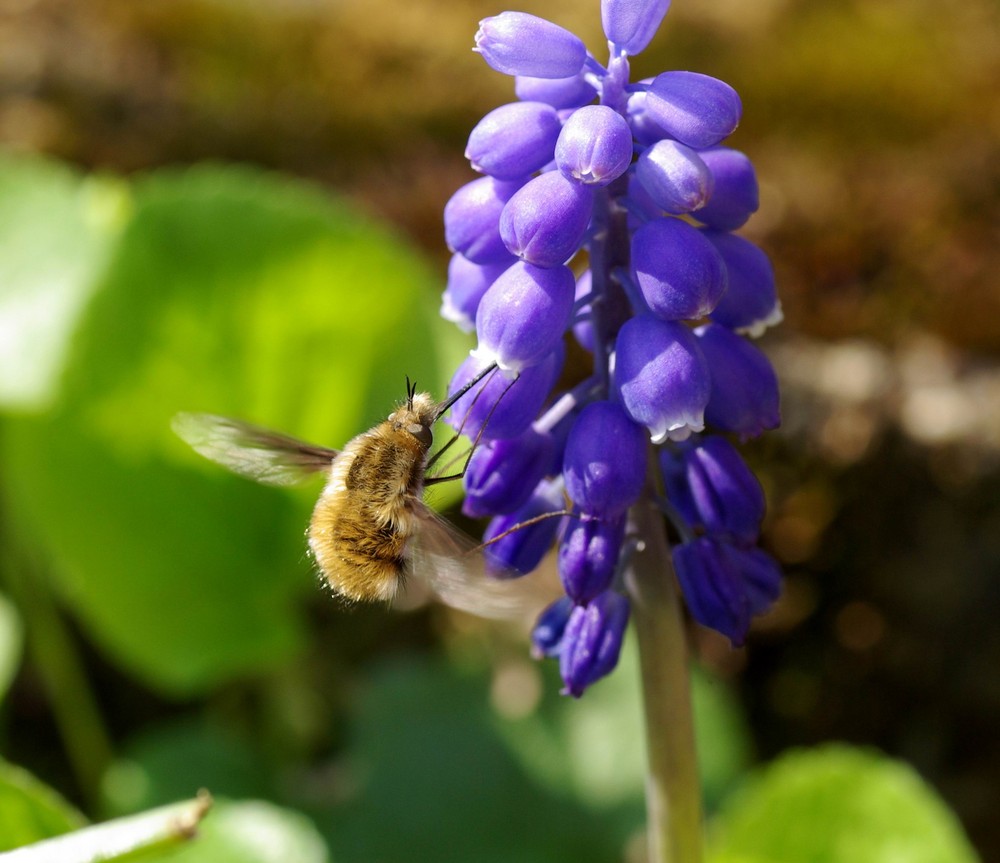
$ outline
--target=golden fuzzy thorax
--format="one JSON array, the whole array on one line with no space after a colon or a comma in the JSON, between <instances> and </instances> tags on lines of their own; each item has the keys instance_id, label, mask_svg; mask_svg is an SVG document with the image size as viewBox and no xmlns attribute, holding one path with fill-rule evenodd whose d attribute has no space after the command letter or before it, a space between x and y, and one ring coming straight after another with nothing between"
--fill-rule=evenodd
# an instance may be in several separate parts
<instances>
[{"instance_id":1,"label":"golden fuzzy thorax","mask_svg":"<svg viewBox=\"0 0 1000 863\"><path fill-rule=\"evenodd\" d=\"M407 573L406 545L416 528L413 504L421 498L426 460L431 443L431 429L437 412L436 405L428 394L418 393L375 428L352 439L333 463L329 479L316 505L308 532L310 548L319 566L335 591L357 601L388 601L394 597Z\"/></svg>"}]
</instances>

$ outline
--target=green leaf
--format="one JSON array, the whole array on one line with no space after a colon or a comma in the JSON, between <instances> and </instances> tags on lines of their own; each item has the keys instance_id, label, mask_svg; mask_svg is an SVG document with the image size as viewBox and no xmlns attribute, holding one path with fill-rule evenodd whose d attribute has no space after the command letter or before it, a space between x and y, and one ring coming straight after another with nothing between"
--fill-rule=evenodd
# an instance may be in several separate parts
<instances>
[{"instance_id":1,"label":"green leaf","mask_svg":"<svg viewBox=\"0 0 1000 863\"><path fill-rule=\"evenodd\" d=\"M115 815L136 812L190 795L200 788L211 788L214 796L235 799L273 798L275 791L264 755L221 727L187 719L172 722L142 733L127 743L122 754L102 779L102 792L110 813Z\"/></svg>"},{"instance_id":2,"label":"green leaf","mask_svg":"<svg viewBox=\"0 0 1000 863\"><path fill-rule=\"evenodd\" d=\"M25 770L0 760L0 852L76 830L84 824L84 818L54 791Z\"/></svg>"},{"instance_id":3,"label":"green leaf","mask_svg":"<svg viewBox=\"0 0 1000 863\"><path fill-rule=\"evenodd\" d=\"M122 184L109 178L84 178L65 166L41 159L0 158L0 409L41 409L54 401L70 341L80 315L94 291L96 278L128 205Z\"/></svg>"},{"instance_id":4,"label":"green leaf","mask_svg":"<svg viewBox=\"0 0 1000 863\"><path fill-rule=\"evenodd\" d=\"M83 828L67 834L20 848L0 857L6 863L108 863L141 859L167 859L163 851L191 841L196 834L196 828L211 804L208 795L125 818Z\"/></svg>"},{"instance_id":5,"label":"green leaf","mask_svg":"<svg viewBox=\"0 0 1000 863\"><path fill-rule=\"evenodd\" d=\"M330 858L325 842L310 820L300 813L260 801L218 801L203 823L195 840L176 850L153 859L167 863L329 863Z\"/></svg>"},{"instance_id":6,"label":"green leaf","mask_svg":"<svg viewBox=\"0 0 1000 863\"><path fill-rule=\"evenodd\" d=\"M296 601L315 586L302 536L317 488L303 494L257 487L196 456L170 433L170 419L178 410L200 410L239 416L323 443L337 445L383 418L402 394L405 373L431 388L443 376L437 362L436 287L421 259L395 237L328 195L286 178L242 168L205 167L156 173L135 183L133 217L121 236L76 333L57 404L43 415L11 418L0 429L0 458L8 507L21 535L46 550L63 595L104 650L152 685L181 695L204 691L224 680L275 667L295 654L303 639Z\"/></svg>"},{"instance_id":7,"label":"green leaf","mask_svg":"<svg viewBox=\"0 0 1000 863\"><path fill-rule=\"evenodd\" d=\"M488 706L487 681L462 677L440 664L416 660L389 664L371 675L354 722L354 743L339 775L338 789L354 789L353 798L331 810L317 811L316 818L338 861L415 861L497 863L558 863L562 861L619 859L624 839L610 820L563 793L545 787L523 769L496 729Z\"/></svg>"},{"instance_id":8,"label":"green leaf","mask_svg":"<svg viewBox=\"0 0 1000 863\"><path fill-rule=\"evenodd\" d=\"M12 498L6 509L17 535L33 540L47 551L65 598L107 654L154 685L179 694L207 689L219 681L283 662L298 648L301 637L293 602L296 593L314 583L297 544L306 513L295 519L293 501L255 486L180 470L155 458L135 465L116 457L105 441L80 429L72 416L64 415L64 421L26 418L7 423L0 444L8 460L6 489Z\"/></svg>"},{"instance_id":9,"label":"green leaf","mask_svg":"<svg viewBox=\"0 0 1000 863\"><path fill-rule=\"evenodd\" d=\"M20 616L14 605L4 596L0 594L0 699L5 695L18 669L21 660L23 644L23 628Z\"/></svg>"},{"instance_id":10,"label":"green leaf","mask_svg":"<svg viewBox=\"0 0 1000 863\"><path fill-rule=\"evenodd\" d=\"M971 863L977 859L955 816L910 766L881 755L841 745L829 745L818 749L794 751L776 760L725 805L715 824L713 850L718 861L746 860L782 863Z\"/></svg>"}]
</instances>

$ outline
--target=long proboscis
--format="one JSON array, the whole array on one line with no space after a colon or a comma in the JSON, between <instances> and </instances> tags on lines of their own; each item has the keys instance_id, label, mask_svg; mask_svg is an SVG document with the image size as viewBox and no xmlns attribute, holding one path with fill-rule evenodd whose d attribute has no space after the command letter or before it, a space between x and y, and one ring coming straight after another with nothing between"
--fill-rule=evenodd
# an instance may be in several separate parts
<instances>
[{"instance_id":1,"label":"long proboscis","mask_svg":"<svg viewBox=\"0 0 1000 863\"><path fill-rule=\"evenodd\" d=\"M437 405L435 411L435 421L439 418L457 402L461 398L473 388L487 377L498 370L497 362L493 362L476 374L472 379L462 386L459 390Z\"/></svg>"}]
</instances>

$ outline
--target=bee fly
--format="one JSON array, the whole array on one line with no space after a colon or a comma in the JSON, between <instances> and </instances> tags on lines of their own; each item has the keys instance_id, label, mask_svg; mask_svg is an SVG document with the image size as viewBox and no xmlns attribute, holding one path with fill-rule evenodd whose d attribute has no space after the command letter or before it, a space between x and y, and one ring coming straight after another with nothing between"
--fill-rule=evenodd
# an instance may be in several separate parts
<instances>
[{"instance_id":1,"label":"bee fly","mask_svg":"<svg viewBox=\"0 0 1000 863\"><path fill-rule=\"evenodd\" d=\"M332 590L353 602L393 601L410 575L423 579L434 593L451 606L486 617L520 617L538 605L525 591L514 588L512 582L489 579L475 543L436 515L422 500L423 487L463 475L426 478L426 471L457 438L457 434L429 459L433 424L463 395L497 369L493 364L440 404L408 382L406 400L382 423L350 440L342 451L314 445L229 418L205 414L177 414L172 429L198 453L240 475L269 485L289 485L316 473L327 472L327 482L317 502L308 529L308 548Z\"/></svg>"}]
</instances>

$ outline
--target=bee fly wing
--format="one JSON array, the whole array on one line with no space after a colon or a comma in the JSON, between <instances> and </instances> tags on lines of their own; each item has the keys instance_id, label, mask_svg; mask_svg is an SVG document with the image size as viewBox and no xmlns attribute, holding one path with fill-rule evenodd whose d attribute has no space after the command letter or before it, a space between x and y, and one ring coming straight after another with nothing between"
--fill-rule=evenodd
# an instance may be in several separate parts
<instances>
[{"instance_id":1,"label":"bee fly wing","mask_svg":"<svg viewBox=\"0 0 1000 863\"><path fill-rule=\"evenodd\" d=\"M474 540L459 531L420 501L413 514L420 520L420 526L411 538L408 547L414 580L426 585L447 606L482 617L518 621L533 620L556 595L541 588L537 579L495 578L487 573L482 549Z\"/></svg>"},{"instance_id":2,"label":"bee fly wing","mask_svg":"<svg viewBox=\"0 0 1000 863\"><path fill-rule=\"evenodd\" d=\"M314 445L234 419L207 414L181 413L173 417L172 426L175 433L201 455L240 475L264 484L281 486L296 483L317 472L328 470L339 453L335 450Z\"/></svg>"}]
</instances>

